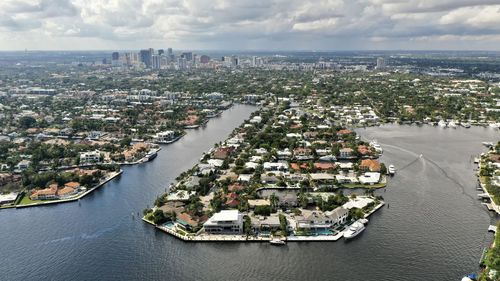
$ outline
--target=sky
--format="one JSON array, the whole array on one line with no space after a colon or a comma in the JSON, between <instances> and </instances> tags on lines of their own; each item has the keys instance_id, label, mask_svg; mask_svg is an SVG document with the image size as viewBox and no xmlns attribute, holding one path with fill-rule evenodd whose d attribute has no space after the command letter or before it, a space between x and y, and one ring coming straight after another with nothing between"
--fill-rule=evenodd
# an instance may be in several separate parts
<instances>
[{"instance_id":1,"label":"sky","mask_svg":"<svg viewBox=\"0 0 500 281\"><path fill-rule=\"evenodd\" d=\"M146 48L172 48L180 50L274 50L493 50L500 51L500 0L294 0L0 0L0 50L128 50Z\"/></svg>"}]
</instances>

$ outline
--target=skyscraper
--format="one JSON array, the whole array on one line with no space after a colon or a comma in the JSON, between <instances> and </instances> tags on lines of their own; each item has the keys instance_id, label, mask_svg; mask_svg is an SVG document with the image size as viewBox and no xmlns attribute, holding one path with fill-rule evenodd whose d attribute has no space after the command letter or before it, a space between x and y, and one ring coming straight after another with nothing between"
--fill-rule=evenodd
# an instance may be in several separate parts
<instances>
[{"instance_id":1,"label":"skyscraper","mask_svg":"<svg viewBox=\"0 0 500 281\"><path fill-rule=\"evenodd\" d=\"M161 55L165 53L164 49L159 49L158 51L158 55Z\"/></svg>"},{"instance_id":2,"label":"skyscraper","mask_svg":"<svg viewBox=\"0 0 500 281\"><path fill-rule=\"evenodd\" d=\"M140 60L140 62L144 63L146 67L150 68L152 64L152 57L153 53L152 50L154 49L146 49L144 50L140 50L139 56Z\"/></svg>"},{"instance_id":3,"label":"skyscraper","mask_svg":"<svg viewBox=\"0 0 500 281\"><path fill-rule=\"evenodd\" d=\"M120 56L118 52L113 52L112 54L112 58L111 62L112 66L120 66L121 64L120 59L119 61L120 57Z\"/></svg>"},{"instance_id":4,"label":"skyscraper","mask_svg":"<svg viewBox=\"0 0 500 281\"><path fill-rule=\"evenodd\" d=\"M384 58L380 57L378 58L377 59L376 69L378 70L382 70L386 68L384 67L386 67Z\"/></svg>"},{"instance_id":5,"label":"skyscraper","mask_svg":"<svg viewBox=\"0 0 500 281\"><path fill-rule=\"evenodd\" d=\"M183 52L181 55L181 57L186 59L186 61L191 61L193 57L193 56L192 52Z\"/></svg>"},{"instance_id":6,"label":"skyscraper","mask_svg":"<svg viewBox=\"0 0 500 281\"><path fill-rule=\"evenodd\" d=\"M159 55L153 55L152 58L152 69L160 69L161 67L161 56Z\"/></svg>"}]
</instances>

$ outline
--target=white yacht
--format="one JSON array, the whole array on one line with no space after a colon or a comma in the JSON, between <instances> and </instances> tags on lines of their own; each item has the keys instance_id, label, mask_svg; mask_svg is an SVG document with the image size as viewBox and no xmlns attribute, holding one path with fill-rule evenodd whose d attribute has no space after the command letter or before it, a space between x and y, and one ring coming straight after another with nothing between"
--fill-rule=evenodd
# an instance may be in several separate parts
<instances>
[{"instance_id":1,"label":"white yacht","mask_svg":"<svg viewBox=\"0 0 500 281\"><path fill-rule=\"evenodd\" d=\"M345 231L343 236L344 236L345 239L351 239L355 237L361 233L365 228L365 225L358 220L351 225L348 230Z\"/></svg>"},{"instance_id":2,"label":"white yacht","mask_svg":"<svg viewBox=\"0 0 500 281\"><path fill-rule=\"evenodd\" d=\"M285 245L286 243L285 241L278 238L272 238L274 239L270 240L270 244L273 245L278 245L276 246Z\"/></svg>"},{"instance_id":3,"label":"white yacht","mask_svg":"<svg viewBox=\"0 0 500 281\"><path fill-rule=\"evenodd\" d=\"M470 128L471 126L472 125L468 122L462 122L461 125L465 128Z\"/></svg>"},{"instance_id":4,"label":"white yacht","mask_svg":"<svg viewBox=\"0 0 500 281\"><path fill-rule=\"evenodd\" d=\"M388 171L389 175L394 175L396 171L396 170L395 166L391 164L390 166L389 164Z\"/></svg>"},{"instance_id":5,"label":"white yacht","mask_svg":"<svg viewBox=\"0 0 500 281\"><path fill-rule=\"evenodd\" d=\"M456 129L454 128L457 128L457 125L456 124L453 120L448 123L448 127Z\"/></svg>"},{"instance_id":6,"label":"white yacht","mask_svg":"<svg viewBox=\"0 0 500 281\"><path fill-rule=\"evenodd\" d=\"M383 151L382 147L378 144L376 140L374 140L370 142L370 146L372 146L377 152L382 153Z\"/></svg>"},{"instance_id":7,"label":"white yacht","mask_svg":"<svg viewBox=\"0 0 500 281\"><path fill-rule=\"evenodd\" d=\"M445 122L447 121L441 120L438 122L438 126L444 128L445 128L449 125Z\"/></svg>"},{"instance_id":8,"label":"white yacht","mask_svg":"<svg viewBox=\"0 0 500 281\"><path fill-rule=\"evenodd\" d=\"M150 161L157 157L157 151L155 150L151 150L145 155L146 161Z\"/></svg>"}]
</instances>

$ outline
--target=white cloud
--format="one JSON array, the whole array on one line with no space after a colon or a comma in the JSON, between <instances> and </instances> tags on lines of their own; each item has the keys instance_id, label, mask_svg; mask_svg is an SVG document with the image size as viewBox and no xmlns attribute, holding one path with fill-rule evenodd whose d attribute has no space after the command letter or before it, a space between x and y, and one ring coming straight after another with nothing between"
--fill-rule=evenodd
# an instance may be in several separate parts
<instances>
[{"instance_id":1,"label":"white cloud","mask_svg":"<svg viewBox=\"0 0 500 281\"><path fill-rule=\"evenodd\" d=\"M257 48L261 49L272 48L284 49L295 48L328 49L332 46L343 49L386 48L412 48L407 42L421 42L428 39L428 48L443 48L447 46L435 42L435 38L445 38L462 42L461 36L479 36L497 38L500 33L500 6L497 0L407 0L364 0L360 1L340 0L314 0L310 1L296 0L1 0L0 5L0 49L13 49L36 48L59 49L49 44L67 44L70 48L91 49L99 47L124 49L156 46L194 49L205 48ZM500 42L493 40L486 47L497 50Z\"/></svg>"}]
</instances>

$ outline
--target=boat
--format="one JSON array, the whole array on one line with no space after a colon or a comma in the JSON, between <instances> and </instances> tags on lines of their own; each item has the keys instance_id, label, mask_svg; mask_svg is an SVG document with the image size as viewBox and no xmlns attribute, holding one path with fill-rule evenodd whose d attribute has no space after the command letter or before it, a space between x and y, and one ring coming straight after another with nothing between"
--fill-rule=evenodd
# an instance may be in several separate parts
<instances>
[{"instance_id":1,"label":"boat","mask_svg":"<svg viewBox=\"0 0 500 281\"><path fill-rule=\"evenodd\" d=\"M448 127L456 129L457 127L457 125L453 120L448 123Z\"/></svg>"},{"instance_id":2,"label":"boat","mask_svg":"<svg viewBox=\"0 0 500 281\"><path fill-rule=\"evenodd\" d=\"M282 246L280 245L285 245L286 243L285 241L278 238L273 238L273 239L269 241L271 245Z\"/></svg>"},{"instance_id":3,"label":"boat","mask_svg":"<svg viewBox=\"0 0 500 281\"><path fill-rule=\"evenodd\" d=\"M344 236L345 239L351 239L355 237L361 233L365 228L365 225L358 220L351 225L348 230L345 231L343 236Z\"/></svg>"},{"instance_id":4,"label":"boat","mask_svg":"<svg viewBox=\"0 0 500 281\"><path fill-rule=\"evenodd\" d=\"M472 125L468 122L462 122L461 125L465 128L470 128L471 126Z\"/></svg>"},{"instance_id":5,"label":"boat","mask_svg":"<svg viewBox=\"0 0 500 281\"><path fill-rule=\"evenodd\" d=\"M443 120L441 120L438 122L438 126L444 128L445 128L449 125Z\"/></svg>"},{"instance_id":6,"label":"boat","mask_svg":"<svg viewBox=\"0 0 500 281\"><path fill-rule=\"evenodd\" d=\"M472 274L468 274L468 275L463 277L461 280L464 281L472 281L477 280L477 274L473 273Z\"/></svg>"},{"instance_id":7,"label":"boat","mask_svg":"<svg viewBox=\"0 0 500 281\"><path fill-rule=\"evenodd\" d=\"M222 111L213 111L209 113L205 116L208 118L212 118L219 117L221 115Z\"/></svg>"},{"instance_id":8,"label":"boat","mask_svg":"<svg viewBox=\"0 0 500 281\"><path fill-rule=\"evenodd\" d=\"M492 142L482 142L483 145L489 148L494 146L494 143Z\"/></svg>"},{"instance_id":9,"label":"boat","mask_svg":"<svg viewBox=\"0 0 500 281\"><path fill-rule=\"evenodd\" d=\"M382 147L380 146L376 140L374 140L370 142L370 146L372 146L377 152L382 153L383 151Z\"/></svg>"},{"instance_id":10,"label":"boat","mask_svg":"<svg viewBox=\"0 0 500 281\"><path fill-rule=\"evenodd\" d=\"M395 166L391 164L390 166L389 164L388 171L389 175L394 175L396 171L396 170Z\"/></svg>"},{"instance_id":11,"label":"boat","mask_svg":"<svg viewBox=\"0 0 500 281\"><path fill-rule=\"evenodd\" d=\"M359 223L360 222L365 225L368 224L369 220L365 218L361 218L363 219L359 219Z\"/></svg>"},{"instance_id":12,"label":"boat","mask_svg":"<svg viewBox=\"0 0 500 281\"><path fill-rule=\"evenodd\" d=\"M146 160L149 161L150 161L157 157L157 151L155 150L150 150L145 156Z\"/></svg>"}]
</instances>

